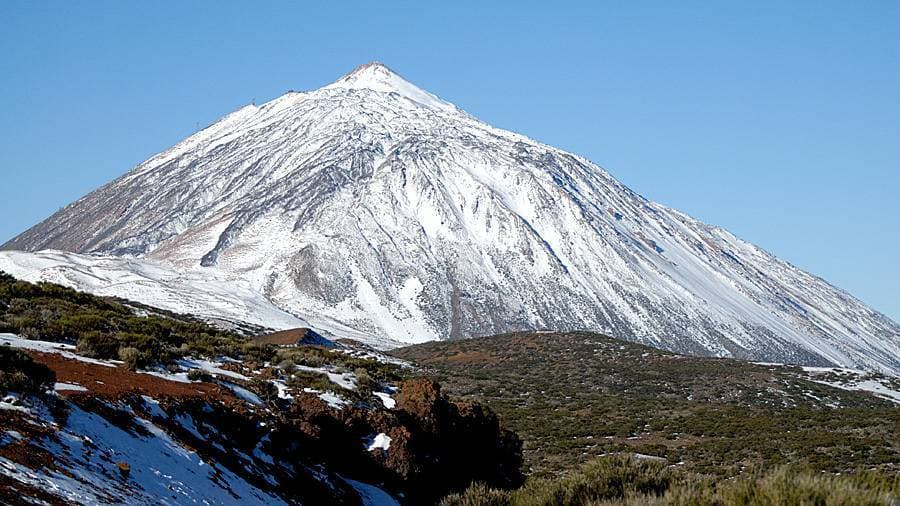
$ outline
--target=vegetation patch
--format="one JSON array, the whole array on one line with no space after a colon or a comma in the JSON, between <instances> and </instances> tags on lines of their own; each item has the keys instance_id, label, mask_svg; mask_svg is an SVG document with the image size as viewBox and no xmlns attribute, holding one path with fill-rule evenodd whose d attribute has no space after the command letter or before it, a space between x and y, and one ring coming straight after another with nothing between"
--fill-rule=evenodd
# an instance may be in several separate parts
<instances>
[{"instance_id":1,"label":"vegetation patch","mask_svg":"<svg viewBox=\"0 0 900 506\"><path fill-rule=\"evenodd\" d=\"M44 365L34 362L30 356L23 352L0 345L0 394L5 394L9 392L24 394L38 395L53 387L56 380L54 372Z\"/></svg>"},{"instance_id":2,"label":"vegetation patch","mask_svg":"<svg viewBox=\"0 0 900 506\"><path fill-rule=\"evenodd\" d=\"M734 479L717 479L672 469L662 462L635 459L627 456L611 456L592 461L576 472L554 479L531 479L520 489L510 491L490 488L482 484L474 485L463 493L449 496L442 501L442 506L552 506L617 504L626 505L727 505L822 504L872 505L893 504L900 499L900 477L870 472L862 472L850 475L831 475L804 469L780 467L770 471L749 471Z\"/></svg>"},{"instance_id":3,"label":"vegetation patch","mask_svg":"<svg viewBox=\"0 0 900 506\"><path fill-rule=\"evenodd\" d=\"M798 368L768 366L727 359L685 357L593 333L521 333L467 340L426 343L392 351L397 356L421 365L429 375L440 381L451 394L484 402L496 410L504 423L524 440L525 472L534 477L551 477L607 454L638 453L662 458L670 465L701 475L730 478L755 468L770 469L789 464L832 473L854 472L861 468L896 474L900 469L900 410L895 404L861 392L846 391L803 379Z\"/></svg>"},{"instance_id":4,"label":"vegetation patch","mask_svg":"<svg viewBox=\"0 0 900 506\"><path fill-rule=\"evenodd\" d=\"M274 356L274 348L268 345L254 344L246 337L232 332L221 330L189 317L142 309L138 315L133 308L118 301L81 292L52 283L31 283L18 280L0 271L0 332L12 333L28 339L62 342L76 345L79 354L92 358L122 360L130 367L135 368L168 363L185 355L211 357L223 355L256 360L269 359Z\"/></svg>"},{"instance_id":5,"label":"vegetation patch","mask_svg":"<svg viewBox=\"0 0 900 506\"><path fill-rule=\"evenodd\" d=\"M321 469L383 486L414 504L434 504L450 492L461 492L474 482L507 489L522 484L521 442L515 434L501 426L497 415L481 402L452 400L436 383L426 379L410 379L411 369L381 360L370 351L350 347L284 346L255 342L242 335L217 329L192 319L95 296L48 283L28 284L0 274L0 330L27 338L74 344L77 355L123 362L120 366L109 367L48 352L32 351L27 354L0 347L1 386L19 391L45 391L53 387L55 370L60 381L81 387L61 394L61 400L102 416L123 430L138 431L133 422L134 413L145 413L205 458L256 481L247 462L230 451L237 448L244 457L265 449L278 465L256 462L267 469L286 497L313 498L303 503L347 503L347 497L333 502L339 491L323 488L316 477ZM390 449L373 452L366 442L381 434L390 439ZM169 373L186 376L190 382L170 380ZM153 367L154 375L134 371ZM306 390L335 392L323 396ZM259 481L260 486L271 486L270 479ZM280 473L296 469L301 475ZM120 465L118 475L128 480ZM119 409L124 401L131 409ZM160 408L169 416L158 416Z\"/></svg>"},{"instance_id":6,"label":"vegetation patch","mask_svg":"<svg viewBox=\"0 0 900 506\"><path fill-rule=\"evenodd\" d=\"M274 362L287 369L294 365L317 368L327 365L338 370L353 371L363 369L372 381L380 383L387 383L401 380L410 374L397 365L369 358L359 357L337 349L333 349L320 346L299 346L293 347L280 348L275 352Z\"/></svg>"}]
</instances>

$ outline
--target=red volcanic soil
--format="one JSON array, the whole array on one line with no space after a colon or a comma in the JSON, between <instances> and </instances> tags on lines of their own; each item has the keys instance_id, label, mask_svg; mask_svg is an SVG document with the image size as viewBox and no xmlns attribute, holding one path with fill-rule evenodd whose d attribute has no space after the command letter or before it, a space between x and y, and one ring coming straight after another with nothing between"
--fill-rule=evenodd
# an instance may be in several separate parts
<instances>
[{"instance_id":1,"label":"red volcanic soil","mask_svg":"<svg viewBox=\"0 0 900 506\"><path fill-rule=\"evenodd\" d=\"M308 335L310 330L307 328L295 328L297 329L292 329L280 331L269 334L253 337L253 340L258 343L275 345L280 346L291 346L300 344Z\"/></svg>"},{"instance_id":2,"label":"red volcanic soil","mask_svg":"<svg viewBox=\"0 0 900 506\"><path fill-rule=\"evenodd\" d=\"M56 373L58 382L82 385L88 392L61 390L59 394L65 396L74 396L90 394L111 398L133 393L150 396L154 398L169 397L189 398L193 397L224 398L232 399L234 395L218 386L207 383L186 383L164 379L150 374L134 372L122 367L111 367L65 358L58 354L37 352L28 353L37 362L44 364Z\"/></svg>"}]
</instances>

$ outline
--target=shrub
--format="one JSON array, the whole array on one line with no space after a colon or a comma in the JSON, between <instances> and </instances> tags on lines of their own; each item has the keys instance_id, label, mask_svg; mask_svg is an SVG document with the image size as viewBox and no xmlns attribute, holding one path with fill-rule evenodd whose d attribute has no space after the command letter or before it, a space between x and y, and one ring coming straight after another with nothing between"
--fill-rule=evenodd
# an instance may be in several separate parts
<instances>
[{"instance_id":1,"label":"shrub","mask_svg":"<svg viewBox=\"0 0 900 506\"><path fill-rule=\"evenodd\" d=\"M301 365L309 367L321 367L328 363L326 357L328 352L314 347L301 346L299 347L279 349L276 354L277 361L289 361L296 365Z\"/></svg>"},{"instance_id":2,"label":"shrub","mask_svg":"<svg viewBox=\"0 0 900 506\"><path fill-rule=\"evenodd\" d=\"M490 488L482 483L476 483L467 489L464 493L458 494L453 494L444 498L441 502L441 506L505 506L511 504L510 492L505 490L499 490Z\"/></svg>"},{"instance_id":3,"label":"shrub","mask_svg":"<svg viewBox=\"0 0 900 506\"><path fill-rule=\"evenodd\" d=\"M399 366L370 359L357 357L316 346L299 346L297 347L277 349L275 362L290 361L297 365L301 365L315 368L331 365L337 371L352 371L364 368L375 382L394 382L402 379L403 375Z\"/></svg>"},{"instance_id":4,"label":"shrub","mask_svg":"<svg viewBox=\"0 0 900 506\"><path fill-rule=\"evenodd\" d=\"M260 399L264 404L273 404L278 398L278 389L273 382L258 378L253 378L250 383L249 387Z\"/></svg>"},{"instance_id":5,"label":"shrub","mask_svg":"<svg viewBox=\"0 0 900 506\"><path fill-rule=\"evenodd\" d=\"M192 355L209 358L214 358L217 353L217 349L224 344L225 339L211 335L205 332L201 332L200 334L186 338L185 342L181 344L181 352L185 355Z\"/></svg>"},{"instance_id":6,"label":"shrub","mask_svg":"<svg viewBox=\"0 0 900 506\"><path fill-rule=\"evenodd\" d=\"M891 478L871 473L840 476L794 470L783 467L770 472L728 482L722 482L717 490L717 498L726 504L749 504L753 505L774 504L894 504L900 500L900 478L896 474Z\"/></svg>"},{"instance_id":7,"label":"shrub","mask_svg":"<svg viewBox=\"0 0 900 506\"><path fill-rule=\"evenodd\" d=\"M198 369L192 369L188 371L187 376L188 380L192 381L203 382L212 382L213 378L210 374L205 371Z\"/></svg>"},{"instance_id":8,"label":"shrub","mask_svg":"<svg viewBox=\"0 0 900 506\"><path fill-rule=\"evenodd\" d=\"M43 364L35 363L26 353L4 346L0 346L0 393L13 392L25 394L39 394L52 387L55 382L55 373Z\"/></svg>"},{"instance_id":9,"label":"shrub","mask_svg":"<svg viewBox=\"0 0 900 506\"><path fill-rule=\"evenodd\" d=\"M79 337L87 333L91 333L97 331L110 331L110 320L99 313L85 312L80 312L75 314L61 316L58 321L58 325L61 327L60 332L65 336Z\"/></svg>"},{"instance_id":10,"label":"shrub","mask_svg":"<svg viewBox=\"0 0 900 506\"><path fill-rule=\"evenodd\" d=\"M562 504L566 505L583 504L593 501L620 499L633 495L648 496L659 496L666 492L673 483L673 479L663 463L652 461L636 461L629 457L619 457L599 459L586 465L581 471L565 478L554 480L536 480L528 483L523 490L516 492L515 496L519 504L526 499L534 504Z\"/></svg>"},{"instance_id":11,"label":"shrub","mask_svg":"<svg viewBox=\"0 0 900 506\"><path fill-rule=\"evenodd\" d=\"M240 342L238 341L233 341L219 347L219 351L224 355L249 361L264 362L271 361L276 355L274 349L271 345L254 343L249 341Z\"/></svg>"},{"instance_id":12,"label":"shrub","mask_svg":"<svg viewBox=\"0 0 900 506\"><path fill-rule=\"evenodd\" d=\"M126 367L131 370L136 370L145 363L141 351L133 347L125 347L118 350L119 359L123 361Z\"/></svg>"},{"instance_id":13,"label":"shrub","mask_svg":"<svg viewBox=\"0 0 900 506\"><path fill-rule=\"evenodd\" d=\"M174 352L167 344L152 336L136 333L120 333L116 337L119 342L120 348L132 348L136 349L140 352L141 360L141 365L163 363L167 363L173 358Z\"/></svg>"},{"instance_id":14,"label":"shrub","mask_svg":"<svg viewBox=\"0 0 900 506\"><path fill-rule=\"evenodd\" d=\"M763 472L751 472L735 479L716 481L691 473L675 472L656 462L639 461L625 456L613 456L595 460L576 472L560 478L531 480L523 487L514 491L495 490L480 484L469 487L465 492L445 497L441 504L445 506L486 506L501 505L524 506L554 506L598 504L657 505L705 505L834 504L892 504L900 499L900 476L864 471L846 475L832 475L782 467Z\"/></svg>"},{"instance_id":15,"label":"shrub","mask_svg":"<svg viewBox=\"0 0 900 506\"><path fill-rule=\"evenodd\" d=\"M336 390L338 386L329 380L326 374L314 371L298 370L291 374L286 383L289 387L297 389L309 388L320 391Z\"/></svg>"},{"instance_id":16,"label":"shrub","mask_svg":"<svg viewBox=\"0 0 900 506\"><path fill-rule=\"evenodd\" d=\"M81 355L88 357L104 359L112 359L118 357L119 341L112 336L101 332L89 332L78 339L76 347L76 352Z\"/></svg>"},{"instance_id":17,"label":"shrub","mask_svg":"<svg viewBox=\"0 0 900 506\"><path fill-rule=\"evenodd\" d=\"M120 348L136 348L141 352L145 363L170 363L173 358L185 353L192 353L203 356L213 356L224 353L255 360L266 360L272 353L271 349L252 344L248 339L232 332L223 331L185 317L146 307L141 308L153 314L146 316L136 316L132 309L111 299L98 297L49 283L35 284L16 280L4 274L0 280L0 330L17 334L25 338L67 342L74 339L78 343L77 353L97 358L116 359Z\"/></svg>"},{"instance_id":18,"label":"shrub","mask_svg":"<svg viewBox=\"0 0 900 506\"><path fill-rule=\"evenodd\" d=\"M371 377L367 369L363 368L357 368L354 372L356 379L357 390L361 396L366 397L371 396L374 389L377 385L375 381Z\"/></svg>"}]
</instances>

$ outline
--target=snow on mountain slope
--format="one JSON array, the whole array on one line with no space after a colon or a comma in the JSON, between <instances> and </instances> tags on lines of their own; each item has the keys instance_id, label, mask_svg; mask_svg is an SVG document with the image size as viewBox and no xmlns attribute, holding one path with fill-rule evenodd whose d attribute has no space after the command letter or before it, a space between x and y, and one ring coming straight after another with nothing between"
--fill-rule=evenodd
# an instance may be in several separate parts
<instances>
[{"instance_id":1,"label":"snow on mountain slope","mask_svg":"<svg viewBox=\"0 0 900 506\"><path fill-rule=\"evenodd\" d=\"M253 325L281 329L303 327L307 322L275 307L262 296L236 281L230 281L205 271L201 273L179 272L156 262L127 258L86 256L58 251L45 251L35 254L12 251L0 252L0 269L20 279L32 282L52 282L103 296L115 296L139 302L172 312L196 315L210 320L231 321L235 320Z\"/></svg>"},{"instance_id":2,"label":"snow on mountain slope","mask_svg":"<svg viewBox=\"0 0 900 506\"><path fill-rule=\"evenodd\" d=\"M315 327L340 326L372 339L411 342L482 335L527 328L590 329L676 351L813 365L840 365L900 373L900 326L850 295L723 230L641 197L586 159L485 124L448 103L412 85L382 65L369 63L325 88L303 93L291 92L260 106L245 106L65 208L3 247L33 251L49 248L148 259L217 279L240 280L280 309L302 317Z\"/></svg>"},{"instance_id":3,"label":"snow on mountain slope","mask_svg":"<svg viewBox=\"0 0 900 506\"><path fill-rule=\"evenodd\" d=\"M35 253L17 251L0 251L0 269L22 280L33 282L52 282L98 295L123 298L175 313L194 315L207 321L227 327L235 325L239 327L249 326L280 330L311 326L309 322L275 306L260 293L214 269L175 269L162 263L147 259L75 254L61 251L47 250ZM334 322L322 321L316 328L323 334L362 339L371 337ZM390 347L398 343L383 339L375 341L382 347Z\"/></svg>"}]
</instances>

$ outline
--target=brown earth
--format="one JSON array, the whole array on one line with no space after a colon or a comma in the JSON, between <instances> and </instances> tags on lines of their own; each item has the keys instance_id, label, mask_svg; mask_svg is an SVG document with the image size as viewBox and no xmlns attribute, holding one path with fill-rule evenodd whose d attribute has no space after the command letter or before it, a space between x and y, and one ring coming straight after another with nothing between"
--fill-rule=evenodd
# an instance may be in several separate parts
<instances>
[{"instance_id":1,"label":"brown earth","mask_svg":"<svg viewBox=\"0 0 900 506\"><path fill-rule=\"evenodd\" d=\"M64 397L74 397L92 394L110 398L118 398L126 394L137 393L155 398L166 397L179 397L186 398L199 397L224 399L234 397L231 393L218 386L207 383L185 383L164 379L150 374L133 372L123 367L109 367L66 358L58 354L37 352L28 352L34 361L45 365L56 373L57 382L69 383L83 386L88 392L71 391L65 390L58 392Z\"/></svg>"},{"instance_id":2,"label":"brown earth","mask_svg":"<svg viewBox=\"0 0 900 506\"><path fill-rule=\"evenodd\" d=\"M264 335L257 336L252 339L256 342L263 344L270 344L280 346L293 346L301 344L305 338L309 335L311 329L305 328L296 328L272 333Z\"/></svg>"}]
</instances>

